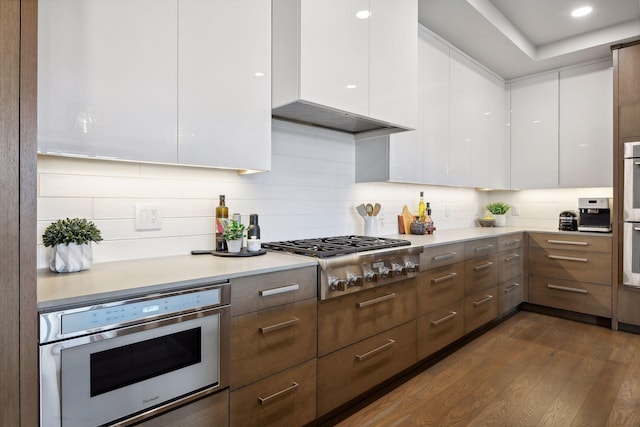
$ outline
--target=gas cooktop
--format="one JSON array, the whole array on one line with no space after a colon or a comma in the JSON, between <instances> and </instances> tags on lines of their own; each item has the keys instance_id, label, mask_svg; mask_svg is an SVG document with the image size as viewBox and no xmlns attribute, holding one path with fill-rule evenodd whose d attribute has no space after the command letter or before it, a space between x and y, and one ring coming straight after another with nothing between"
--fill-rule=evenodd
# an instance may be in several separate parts
<instances>
[{"instance_id":1,"label":"gas cooktop","mask_svg":"<svg viewBox=\"0 0 640 427\"><path fill-rule=\"evenodd\" d=\"M334 237L305 239L263 243L262 247L267 249L320 258L326 258L335 256L389 248L411 245L411 242L407 240L377 237L351 235Z\"/></svg>"}]
</instances>

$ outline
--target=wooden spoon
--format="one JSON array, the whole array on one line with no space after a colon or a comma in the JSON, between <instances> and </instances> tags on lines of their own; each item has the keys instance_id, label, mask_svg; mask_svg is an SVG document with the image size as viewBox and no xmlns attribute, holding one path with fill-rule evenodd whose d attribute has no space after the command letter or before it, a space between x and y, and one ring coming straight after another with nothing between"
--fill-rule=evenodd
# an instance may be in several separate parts
<instances>
[{"instance_id":1,"label":"wooden spoon","mask_svg":"<svg viewBox=\"0 0 640 427\"><path fill-rule=\"evenodd\" d=\"M368 216L372 216L373 215L373 211L374 209L372 204L368 203L366 205L366 212Z\"/></svg>"},{"instance_id":2,"label":"wooden spoon","mask_svg":"<svg viewBox=\"0 0 640 427\"><path fill-rule=\"evenodd\" d=\"M373 216L377 216L379 213L381 209L381 205L379 203L375 203L374 207L373 208Z\"/></svg>"}]
</instances>

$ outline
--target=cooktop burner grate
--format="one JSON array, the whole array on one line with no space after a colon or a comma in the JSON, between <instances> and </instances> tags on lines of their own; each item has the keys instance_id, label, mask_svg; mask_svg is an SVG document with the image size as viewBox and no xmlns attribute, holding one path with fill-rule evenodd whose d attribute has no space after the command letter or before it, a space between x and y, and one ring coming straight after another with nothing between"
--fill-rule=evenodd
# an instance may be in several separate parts
<instances>
[{"instance_id":1,"label":"cooktop burner grate","mask_svg":"<svg viewBox=\"0 0 640 427\"><path fill-rule=\"evenodd\" d=\"M377 237L352 235L344 236L295 240L263 243L261 247L268 249L296 254L323 258L360 252L410 245L412 243L407 240Z\"/></svg>"}]
</instances>

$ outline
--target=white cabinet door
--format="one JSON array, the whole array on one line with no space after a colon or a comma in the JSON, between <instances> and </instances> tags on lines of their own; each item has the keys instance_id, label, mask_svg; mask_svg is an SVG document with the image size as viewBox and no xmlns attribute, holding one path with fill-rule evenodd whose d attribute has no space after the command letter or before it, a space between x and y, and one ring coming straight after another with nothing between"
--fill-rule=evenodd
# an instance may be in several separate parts
<instances>
[{"instance_id":1,"label":"white cabinet door","mask_svg":"<svg viewBox=\"0 0 640 427\"><path fill-rule=\"evenodd\" d=\"M419 128L423 150L423 183L435 185L449 185L449 133L450 99L449 52L449 47L436 39L424 30L419 31Z\"/></svg>"},{"instance_id":2,"label":"white cabinet door","mask_svg":"<svg viewBox=\"0 0 640 427\"><path fill-rule=\"evenodd\" d=\"M200 165L239 169L269 170L271 163L271 76L270 55L271 3L263 0L230 1L226 0L179 0L178 93L178 162L182 164Z\"/></svg>"},{"instance_id":3,"label":"white cabinet door","mask_svg":"<svg viewBox=\"0 0 640 427\"><path fill-rule=\"evenodd\" d=\"M489 76L490 104L489 127L489 169L488 188L495 189L509 189L509 162L510 164L508 135L509 133L508 119L509 117L506 102L508 95L505 83L502 79L493 76Z\"/></svg>"},{"instance_id":4,"label":"white cabinet door","mask_svg":"<svg viewBox=\"0 0 640 427\"><path fill-rule=\"evenodd\" d=\"M370 88L369 111L369 116L390 123L396 123L415 129L417 125L417 75L418 71L417 56L417 50L418 8L416 0L370 0L371 15L370 20L370 57L369 61L370 71L369 84Z\"/></svg>"},{"instance_id":5,"label":"white cabinet door","mask_svg":"<svg viewBox=\"0 0 640 427\"><path fill-rule=\"evenodd\" d=\"M612 187L613 119L613 74L611 60L561 71L560 75L560 157L559 161L560 187Z\"/></svg>"},{"instance_id":6,"label":"white cabinet door","mask_svg":"<svg viewBox=\"0 0 640 427\"><path fill-rule=\"evenodd\" d=\"M355 15L360 11L369 11L369 0L300 0L300 24L299 28L300 38L300 98L319 104L368 117L369 109L369 19L360 19Z\"/></svg>"},{"instance_id":7,"label":"white cabinet door","mask_svg":"<svg viewBox=\"0 0 640 427\"><path fill-rule=\"evenodd\" d=\"M511 188L516 189L539 188L553 188L558 187L558 72L553 72L511 82Z\"/></svg>"},{"instance_id":8,"label":"white cabinet door","mask_svg":"<svg viewBox=\"0 0 640 427\"><path fill-rule=\"evenodd\" d=\"M161 162L176 162L176 149L177 68L176 64L177 0L43 0L39 2L38 53L38 150L42 153Z\"/></svg>"}]
</instances>

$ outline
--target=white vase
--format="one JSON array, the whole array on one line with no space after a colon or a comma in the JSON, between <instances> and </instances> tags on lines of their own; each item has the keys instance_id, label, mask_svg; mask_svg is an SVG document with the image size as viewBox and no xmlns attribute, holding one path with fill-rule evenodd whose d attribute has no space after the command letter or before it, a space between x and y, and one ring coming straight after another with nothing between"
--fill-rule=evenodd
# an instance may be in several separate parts
<instances>
[{"instance_id":1,"label":"white vase","mask_svg":"<svg viewBox=\"0 0 640 427\"><path fill-rule=\"evenodd\" d=\"M505 227L506 225L506 214L494 214L493 217L495 220L494 226L497 227Z\"/></svg>"},{"instance_id":2,"label":"white vase","mask_svg":"<svg viewBox=\"0 0 640 427\"><path fill-rule=\"evenodd\" d=\"M50 249L50 255L49 264L50 270L58 273L69 272L76 272L88 269L91 267L92 261L92 248L90 243L79 245L75 243L70 243L68 244L60 244L56 245Z\"/></svg>"},{"instance_id":3,"label":"white vase","mask_svg":"<svg viewBox=\"0 0 640 427\"><path fill-rule=\"evenodd\" d=\"M241 251L242 247L242 238L238 239L232 240L226 240L227 244L228 252L231 253L238 253Z\"/></svg>"}]
</instances>

